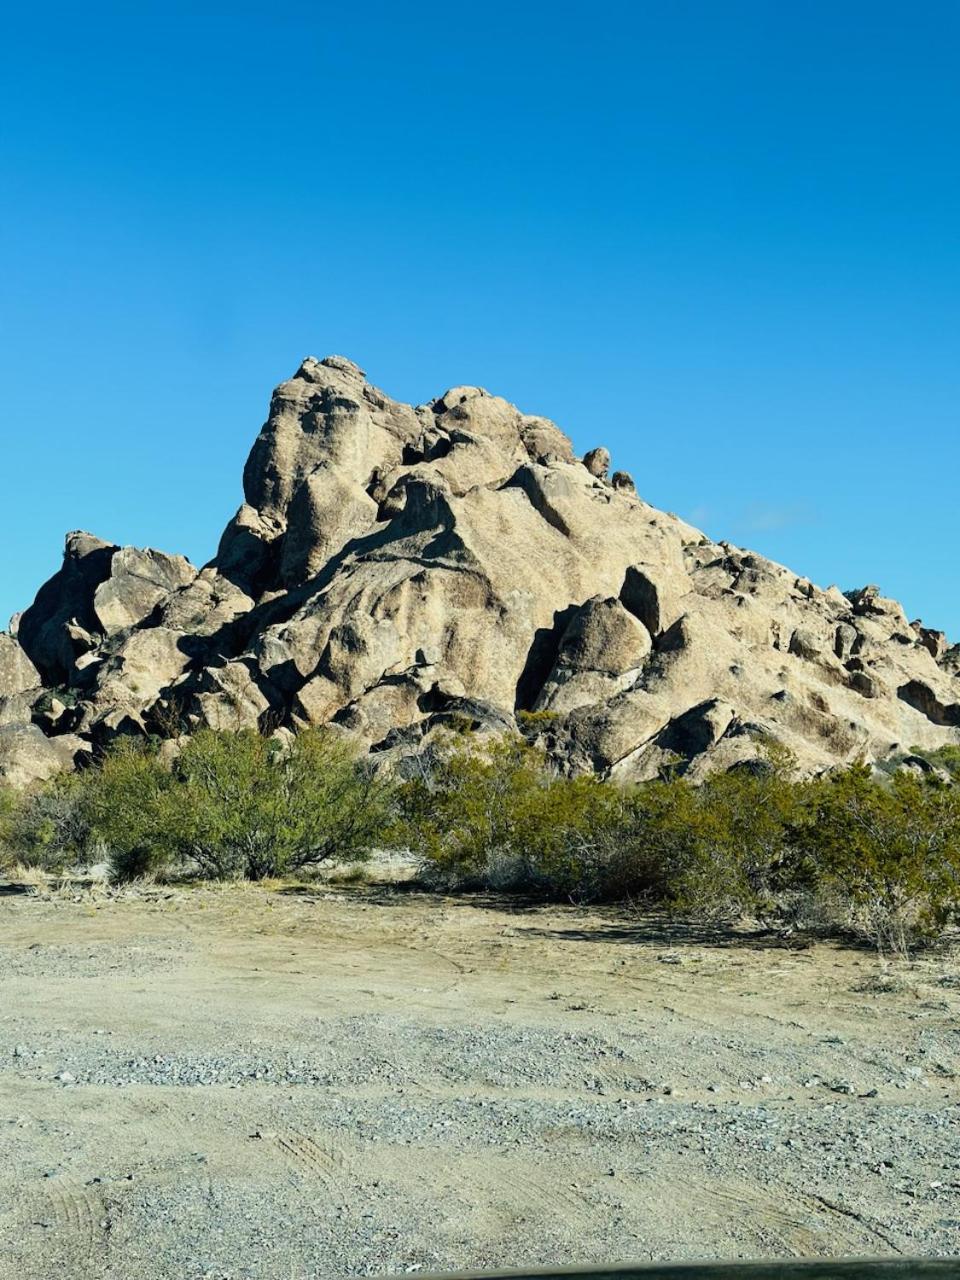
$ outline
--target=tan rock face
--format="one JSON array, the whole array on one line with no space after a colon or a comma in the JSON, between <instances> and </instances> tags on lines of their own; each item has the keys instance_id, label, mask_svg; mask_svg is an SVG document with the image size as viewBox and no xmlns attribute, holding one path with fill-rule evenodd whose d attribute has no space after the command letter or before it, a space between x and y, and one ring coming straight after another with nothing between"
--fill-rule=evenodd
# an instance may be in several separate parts
<instances>
[{"instance_id":1,"label":"tan rock face","mask_svg":"<svg viewBox=\"0 0 960 1280\"><path fill-rule=\"evenodd\" d=\"M609 470L611 459L609 451L602 446L591 449L584 457L583 461L585 466L590 474L600 479L606 479Z\"/></svg>"},{"instance_id":2,"label":"tan rock face","mask_svg":"<svg viewBox=\"0 0 960 1280\"><path fill-rule=\"evenodd\" d=\"M28 690L41 686L41 677L21 646L17 638L6 632L0 632L0 698L22 694Z\"/></svg>"},{"instance_id":3,"label":"tan rock face","mask_svg":"<svg viewBox=\"0 0 960 1280\"><path fill-rule=\"evenodd\" d=\"M26 788L36 783L46 781L64 768L66 762L53 744L54 740L48 739L38 727L27 723L12 725L0 725L0 781L14 788Z\"/></svg>"},{"instance_id":4,"label":"tan rock face","mask_svg":"<svg viewBox=\"0 0 960 1280\"><path fill-rule=\"evenodd\" d=\"M754 757L762 733L781 739L811 772L844 760L960 741L960 650L938 632L906 620L901 607L870 586L849 594L823 589L758 555L711 541L679 519L648 506L598 446L579 461L559 428L475 386L458 386L417 409L391 401L343 357L305 360L293 378L278 386L243 473L244 502L225 530L215 558L198 573L180 557L114 546L82 533L69 535L63 566L20 619L18 638L0 636L0 692L9 758L17 741L34 776L121 732L180 732L203 724L283 730L328 723L358 736L384 759L420 749L436 726L455 721L493 732L516 725L517 711L546 711L543 741L566 770L598 769L623 778L648 778L679 758L695 777ZM32 687L41 681L72 695L31 720Z\"/></svg>"},{"instance_id":5,"label":"tan rock face","mask_svg":"<svg viewBox=\"0 0 960 1280\"><path fill-rule=\"evenodd\" d=\"M111 560L109 576L94 591L94 610L104 634L108 635L144 621L158 604L180 588L189 585L196 576L196 571L183 556L168 556L155 550L125 547L116 551Z\"/></svg>"}]
</instances>

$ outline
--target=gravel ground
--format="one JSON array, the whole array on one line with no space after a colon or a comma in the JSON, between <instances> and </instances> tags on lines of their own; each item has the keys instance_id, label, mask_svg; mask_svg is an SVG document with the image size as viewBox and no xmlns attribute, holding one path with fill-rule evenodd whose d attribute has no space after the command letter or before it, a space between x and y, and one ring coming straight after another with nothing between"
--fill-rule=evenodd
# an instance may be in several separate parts
<instances>
[{"instance_id":1,"label":"gravel ground","mask_svg":"<svg viewBox=\"0 0 960 1280\"><path fill-rule=\"evenodd\" d=\"M0 1278L317 1279L479 1267L702 1258L960 1253L960 971L956 956L937 956L886 974L869 954L821 944L803 951L596 910L532 907L365 889L298 893L252 888L38 894L0 883Z\"/></svg>"}]
</instances>

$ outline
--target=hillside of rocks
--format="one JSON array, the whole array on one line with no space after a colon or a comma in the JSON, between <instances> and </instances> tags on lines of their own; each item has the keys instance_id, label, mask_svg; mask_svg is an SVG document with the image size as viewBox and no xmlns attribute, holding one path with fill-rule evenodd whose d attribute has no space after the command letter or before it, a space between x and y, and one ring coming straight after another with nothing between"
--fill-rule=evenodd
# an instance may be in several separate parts
<instances>
[{"instance_id":1,"label":"hillside of rocks","mask_svg":"<svg viewBox=\"0 0 960 1280\"><path fill-rule=\"evenodd\" d=\"M461 386L416 409L394 401L372 386L354 363L336 356L308 360L276 390L243 472L244 502L226 526L215 557L199 571L180 555L118 546L82 531L68 534L62 566L0 638L0 775L19 787L89 759L121 734L175 737L203 725L286 733L316 723L350 733L384 761L401 761L422 751L441 727L470 725L481 732L521 728L566 769L643 780L678 758L693 778L755 759L764 734L784 742L809 773L861 756L874 760L960 741L960 646L914 621L874 587L825 590L760 555L713 541L686 523L647 504L601 446L579 459L559 427L477 387Z\"/></svg>"}]
</instances>

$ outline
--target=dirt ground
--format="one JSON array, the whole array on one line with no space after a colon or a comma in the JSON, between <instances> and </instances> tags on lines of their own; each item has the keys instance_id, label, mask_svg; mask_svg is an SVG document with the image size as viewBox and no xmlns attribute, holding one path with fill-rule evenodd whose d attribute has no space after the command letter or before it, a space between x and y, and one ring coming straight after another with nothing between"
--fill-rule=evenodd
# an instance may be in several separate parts
<instances>
[{"instance_id":1,"label":"dirt ground","mask_svg":"<svg viewBox=\"0 0 960 1280\"><path fill-rule=\"evenodd\" d=\"M365 888L286 891L258 888L158 889L116 896L72 890L45 896L0 882L0 1274L1 1280L334 1277L514 1265L809 1255L960 1254L960 964L940 955L884 976L872 955L822 944L802 950L599 910L538 907Z\"/></svg>"}]
</instances>

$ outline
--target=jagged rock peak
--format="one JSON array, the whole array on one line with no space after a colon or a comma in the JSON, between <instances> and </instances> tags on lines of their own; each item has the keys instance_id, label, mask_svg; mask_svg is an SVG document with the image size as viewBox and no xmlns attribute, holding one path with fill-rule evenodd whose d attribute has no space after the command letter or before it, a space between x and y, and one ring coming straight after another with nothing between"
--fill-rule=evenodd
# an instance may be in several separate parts
<instances>
[{"instance_id":1,"label":"jagged rock peak","mask_svg":"<svg viewBox=\"0 0 960 1280\"><path fill-rule=\"evenodd\" d=\"M941 633L907 620L900 606L872 586L849 592L821 588L762 556L711 540L676 517L647 505L601 444L579 459L559 427L476 385L459 385L416 407L393 401L342 355L307 359L276 389L243 471L243 502L224 530L215 557L199 571L179 556L115 545L85 533L68 534L62 566L0 645L0 772L20 782L44 776L117 736L244 724L294 729L315 722L354 734L385 762L425 749L436 729L455 720L495 732L522 722L564 770L596 770L622 778L648 778L678 756L693 777L755 758L761 734L782 740L809 772L862 755L876 759L960 740L960 650Z\"/></svg>"}]
</instances>

